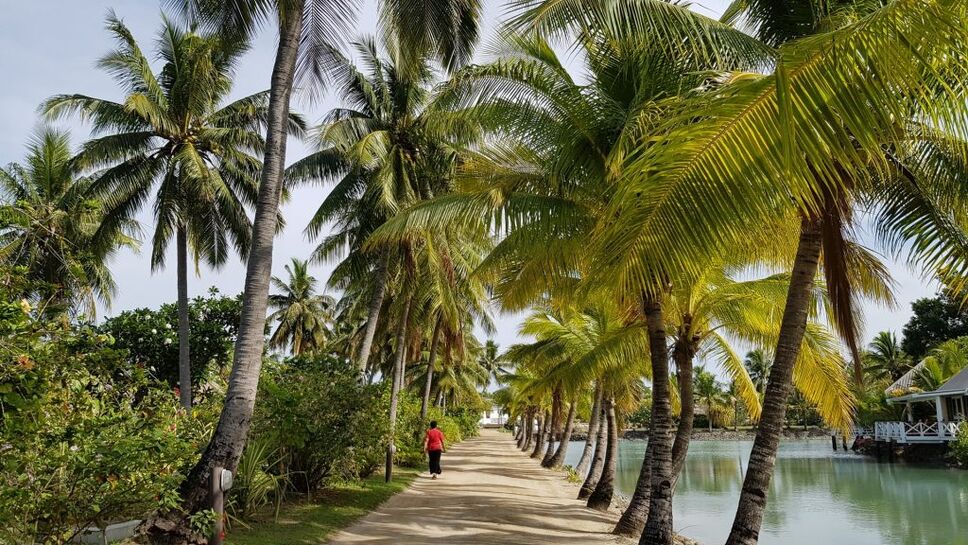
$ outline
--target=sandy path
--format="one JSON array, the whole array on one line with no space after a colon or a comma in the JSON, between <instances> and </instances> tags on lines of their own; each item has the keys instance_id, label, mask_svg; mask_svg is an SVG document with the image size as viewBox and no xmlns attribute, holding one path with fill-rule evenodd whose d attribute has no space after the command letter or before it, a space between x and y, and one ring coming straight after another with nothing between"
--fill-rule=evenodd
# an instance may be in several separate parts
<instances>
[{"instance_id":1,"label":"sandy path","mask_svg":"<svg viewBox=\"0 0 968 545\"><path fill-rule=\"evenodd\" d=\"M614 544L624 542L609 534L615 522L615 513L600 513L586 508L583 502L575 500L579 486L567 482L561 473L541 468L539 463L518 450L509 434L485 429L480 437L465 441L443 454L443 478L432 481L427 474L421 474L407 490L393 497L378 509L331 538L330 545L359 544L409 544L413 543L464 544Z\"/></svg>"}]
</instances>

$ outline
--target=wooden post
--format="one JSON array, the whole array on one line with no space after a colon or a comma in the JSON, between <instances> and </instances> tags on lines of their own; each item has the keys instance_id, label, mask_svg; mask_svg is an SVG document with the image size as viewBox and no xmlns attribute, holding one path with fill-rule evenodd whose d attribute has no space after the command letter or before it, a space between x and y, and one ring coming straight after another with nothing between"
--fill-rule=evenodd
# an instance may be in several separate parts
<instances>
[{"instance_id":1,"label":"wooden post","mask_svg":"<svg viewBox=\"0 0 968 545\"><path fill-rule=\"evenodd\" d=\"M896 444L894 439L891 439L888 445L889 450L888 455L888 461L892 463L895 461Z\"/></svg>"},{"instance_id":2,"label":"wooden post","mask_svg":"<svg viewBox=\"0 0 968 545\"><path fill-rule=\"evenodd\" d=\"M837 450L837 441L836 436L837 435L833 434L831 435L832 447L833 451L836 452Z\"/></svg>"},{"instance_id":3,"label":"wooden post","mask_svg":"<svg viewBox=\"0 0 968 545\"><path fill-rule=\"evenodd\" d=\"M222 545L224 501L224 491L222 490L221 479L223 469L221 466L217 466L212 469L211 478L211 488L212 508L216 515L216 519L214 525L213 535L209 541L210 545Z\"/></svg>"},{"instance_id":4,"label":"wooden post","mask_svg":"<svg viewBox=\"0 0 968 545\"><path fill-rule=\"evenodd\" d=\"M848 450L848 444L845 436L842 439L842 447L845 452Z\"/></svg>"}]
</instances>

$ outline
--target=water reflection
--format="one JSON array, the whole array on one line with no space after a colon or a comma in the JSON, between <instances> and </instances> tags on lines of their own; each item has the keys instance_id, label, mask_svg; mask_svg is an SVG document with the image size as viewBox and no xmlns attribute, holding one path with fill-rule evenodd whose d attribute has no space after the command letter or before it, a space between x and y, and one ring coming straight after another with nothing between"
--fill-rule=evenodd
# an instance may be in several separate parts
<instances>
[{"instance_id":1,"label":"water reflection","mask_svg":"<svg viewBox=\"0 0 968 545\"><path fill-rule=\"evenodd\" d=\"M880 464L866 458L845 453L833 454L828 441L788 441L781 446L760 540L762 545L968 545L968 471L912 467L901 464ZM695 441L692 445L676 495L675 526L678 531L707 545L723 543L732 522L752 442ZM644 441L622 441L616 487L628 495L634 488L645 447ZM581 448L569 448L569 463L576 463Z\"/></svg>"}]
</instances>

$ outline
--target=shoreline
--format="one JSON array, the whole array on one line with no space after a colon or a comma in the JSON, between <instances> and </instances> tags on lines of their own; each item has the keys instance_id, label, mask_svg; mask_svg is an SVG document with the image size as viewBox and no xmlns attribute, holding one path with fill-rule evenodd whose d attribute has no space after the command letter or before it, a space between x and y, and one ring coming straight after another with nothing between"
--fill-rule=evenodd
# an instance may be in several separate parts
<instances>
[{"instance_id":1,"label":"shoreline","mask_svg":"<svg viewBox=\"0 0 968 545\"><path fill-rule=\"evenodd\" d=\"M696 441L754 441L756 430L733 430L715 429L711 430L694 430L690 439ZM829 441L833 431L819 428L808 428L807 430L797 429L784 430L780 440L814 440L825 439ZM648 438L649 431L645 429L629 429L622 432L621 439L628 440L643 441ZM586 431L575 431L571 437L571 441L586 441Z\"/></svg>"}]
</instances>

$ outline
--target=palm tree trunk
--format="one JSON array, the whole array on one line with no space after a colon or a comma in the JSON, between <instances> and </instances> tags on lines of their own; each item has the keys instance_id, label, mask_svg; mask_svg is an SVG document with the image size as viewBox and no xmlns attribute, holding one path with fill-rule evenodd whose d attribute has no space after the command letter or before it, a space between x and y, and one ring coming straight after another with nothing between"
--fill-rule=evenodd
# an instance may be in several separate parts
<instances>
[{"instance_id":1,"label":"palm tree trunk","mask_svg":"<svg viewBox=\"0 0 968 545\"><path fill-rule=\"evenodd\" d=\"M539 458L543 449L544 449L545 445L551 418L549 412L547 410L541 419L541 423L536 440L535 446L530 456L532 458Z\"/></svg>"},{"instance_id":2,"label":"palm tree trunk","mask_svg":"<svg viewBox=\"0 0 968 545\"><path fill-rule=\"evenodd\" d=\"M594 442L594 436L597 434L601 404L602 392L600 385L596 381L596 385L593 394L593 402L590 414L589 419L585 442L581 456L575 468L576 472L579 476L585 476L587 473Z\"/></svg>"},{"instance_id":3,"label":"palm tree trunk","mask_svg":"<svg viewBox=\"0 0 968 545\"><path fill-rule=\"evenodd\" d=\"M633 538L640 537L647 521L651 497L651 472L653 443L649 442L647 446L644 458L633 495L627 507L613 530L612 534Z\"/></svg>"},{"instance_id":4,"label":"palm tree trunk","mask_svg":"<svg viewBox=\"0 0 968 545\"><path fill-rule=\"evenodd\" d=\"M267 133L259 192L247 265L240 325L235 346L233 366L219 422L205 451L181 487L182 510L168 514L169 523L173 517L177 522L177 529L159 519L148 519L142 526L143 531L152 535L165 534L185 535L188 530L187 515L208 507L211 469L217 465L234 472L244 447L252 419L260 374L265 340L264 333L272 255L285 164L289 107L298 50L302 28L302 16L291 16L280 21L279 38L271 79L267 121ZM294 7L294 12L301 15L301 11Z\"/></svg>"},{"instance_id":5,"label":"palm tree trunk","mask_svg":"<svg viewBox=\"0 0 968 545\"><path fill-rule=\"evenodd\" d=\"M552 413L551 424L549 428L547 447L541 463L541 467L550 467L551 460L554 455L555 449L555 443L556 433L560 425L562 408L561 389L560 386L555 389L553 396Z\"/></svg>"},{"instance_id":6,"label":"palm tree trunk","mask_svg":"<svg viewBox=\"0 0 968 545\"><path fill-rule=\"evenodd\" d=\"M602 473L607 439L607 418L605 412L605 403L604 398L600 404L600 409L598 431L596 438L594 452L588 474L580 490L578 500L587 499L595 489Z\"/></svg>"},{"instance_id":7,"label":"palm tree trunk","mask_svg":"<svg viewBox=\"0 0 968 545\"><path fill-rule=\"evenodd\" d=\"M372 348L372 345L385 295L388 270L388 256L386 252L381 255L374 272L374 288L368 308L368 313L359 355L358 365L361 376L365 371Z\"/></svg>"},{"instance_id":8,"label":"palm tree trunk","mask_svg":"<svg viewBox=\"0 0 968 545\"><path fill-rule=\"evenodd\" d=\"M572 402L569 406L565 426L560 439L558 446L551 459L547 467L552 468L558 468L562 467L566 455L573 430L577 403Z\"/></svg>"},{"instance_id":9,"label":"palm tree trunk","mask_svg":"<svg viewBox=\"0 0 968 545\"><path fill-rule=\"evenodd\" d=\"M190 411L192 404L192 385L190 355L190 330L188 302L188 262L187 235L183 225L179 225L176 234L177 258L177 298L179 357L179 380L180 402L185 409Z\"/></svg>"},{"instance_id":10,"label":"palm tree trunk","mask_svg":"<svg viewBox=\"0 0 968 545\"><path fill-rule=\"evenodd\" d=\"M672 455L673 465L672 469L673 481L673 488L684 465L694 425L695 402L693 388L693 361L696 351L693 343L681 339L676 341L673 356L676 363L680 396L680 418L672 449ZM697 338L694 342L698 342Z\"/></svg>"},{"instance_id":11,"label":"palm tree trunk","mask_svg":"<svg viewBox=\"0 0 968 545\"><path fill-rule=\"evenodd\" d=\"M732 529L726 543L730 545L753 545L757 542L786 412L787 404L791 389L794 366L802 343L812 299L812 292L817 273L822 243L820 222L805 219L802 223L800 238L791 276L786 305L781 323L774 361L770 373L758 428Z\"/></svg>"},{"instance_id":12,"label":"palm tree trunk","mask_svg":"<svg viewBox=\"0 0 968 545\"><path fill-rule=\"evenodd\" d=\"M525 440L521 450L527 452L532 446L532 442L534 439L535 417L535 413L534 409L528 409L526 419Z\"/></svg>"},{"instance_id":13,"label":"palm tree trunk","mask_svg":"<svg viewBox=\"0 0 968 545\"><path fill-rule=\"evenodd\" d=\"M523 440L524 428L524 417L519 415L518 420L518 426L514 438L518 448L520 448Z\"/></svg>"},{"instance_id":14,"label":"palm tree trunk","mask_svg":"<svg viewBox=\"0 0 968 545\"><path fill-rule=\"evenodd\" d=\"M644 545L671 545L673 541L672 484L672 469L673 423L670 399L669 358L663 310L659 298L654 295L645 295L643 304L649 338L650 352L652 369L653 395L650 436L649 441L653 444L651 474L651 496L648 516L645 529L639 542Z\"/></svg>"},{"instance_id":15,"label":"palm tree trunk","mask_svg":"<svg viewBox=\"0 0 968 545\"><path fill-rule=\"evenodd\" d=\"M427 415L435 364L441 331L441 319L439 316L434 327L428 360L428 368L421 408L421 422L426 423L427 419Z\"/></svg>"},{"instance_id":16,"label":"palm tree trunk","mask_svg":"<svg viewBox=\"0 0 968 545\"><path fill-rule=\"evenodd\" d=\"M387 447L385 482L389 482L392 478L393 457L395 453L395 429L398 407L406 356L406 335L410 309L412 302L412 296L408 296L404 304L396 338L396 355L393 369L394 373L392 380L389 414L389 431L390 441Z\"/></svg>"},{"instance_id":17,"label":"palm tree trunk","mask_svg":"<svg viewBox=\"0 0 968 545\"><path fill-rule=\"evenodd\" d=\"M618 424L616 416L614 399L610 398L605 401L607 430L608 428L606 451L601 475L594 490L588 498L587 507L601 511L608 511L614 491L614 482L618 453Z\"/></svg>"}]
</instances>

